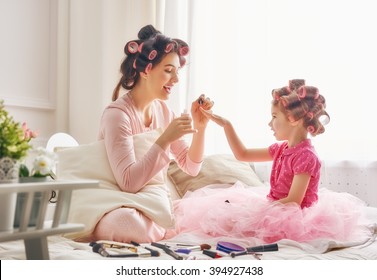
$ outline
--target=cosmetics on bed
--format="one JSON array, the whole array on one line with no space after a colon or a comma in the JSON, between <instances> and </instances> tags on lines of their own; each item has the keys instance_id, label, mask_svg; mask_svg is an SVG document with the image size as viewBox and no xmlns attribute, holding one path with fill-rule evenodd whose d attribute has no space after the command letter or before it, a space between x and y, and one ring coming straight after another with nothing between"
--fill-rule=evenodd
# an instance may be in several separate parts
<instances>
[{"instance_id":1,"label":"cosmetics on bed","mask_svg":"<svg viewBox=\"0 0 377 280\"><path fill-rule=\"evenodd\" d=\"M172 257L177 260L183 260L184 258L175 252L167 246L167 245L154 242L152 242L151 245L161 249L166 253Z\"/></svg>"},{"instance_id":2,"label":"cosmetics on bed","mask_svg":"<svg viewBox=\"0 0 377 280\"><path fill-rule=\"evenodd\" d=\"M227 253L236 252L241 252L246 250L245 248L238 245L230 242L220 241L217 244L216 249L223 252Z\"/></svg>"},{"instance_id":3,"label":"cosmetics on bed","mask_svg":"<svg viewBox=\"0 0 377 280\"><path fill-rule=\"evenodd\" d=\"M263 252L278 251L278 244L276 243L272 243L274 244L267 244L258 246L250 247L249 247L245 249L249 252Z\"/></svg>"},{"instance_id":4,"label":"cosmetics on bed","mask_svg":"<svg viewBox=\"0 0 377 280\"><path fill-rule=\"evenodd\" d=\"M244 251L238 252L231 252L230 255L233 258L238 256L251 254L258 258L262 254L258 254L258 253L265 252L278 251L278 244L274 243L272 244L267 244L258 246L250 247L246 248Z\"/></svg>"},{"instance_id":5,"label":"cosmetics on bed","mask_svg":"<svg viewBox=\"0 0 377 280\"><path fill-rule=\"evenodd\" d=\"M160 256L160 252L157 251L150 248L144 247L139 244L142 249L143 250L139 250L131 245L124 243L115 242L115 244L111 241L100 241L96 242L92 242L89 244L92 248L92 251L98 253L104 257L120 258L133 257L156 257Z\"/></svg>"},{"instance_id":6,"label":"cosmetics on bed","mask_svg":"<svg viewBox=\"0 0 377 280\"><path fill-rule=\"evenodd\" d=\"M205 249L210 249L211 247L211 245L207 244L195 245L191 245L177 244L175 245L176 249L174 251L178 253L183 253L188 254L192 252L193 251L201 251ZM173 245L172 247L174 247Z\"/></svg>"},{"instance_id":7,"label":"cosmetics on bed","mask_svg":"<svg viewBox=\"0 0 377 280\"><path fill-rule=\"evenodd\" d=\"M107 251L105 245L101 243L95 243L92 247L93 252L95 252L99 254L104 257L111 257L122 258L131 257L148 256L146 255L138 254L138 253L120 254L112 254Z\"/></svg>"},{"instance_id":8,"label":"cosmetics on bed","mask_svg":"<svg viewBox=\"0 0 377 280\"><path fill-rule=\"evenodd\" d=\"M135 253L138 251L136 247L130 244L126 243L119 242L107 240L99 240L95 242L90 242L89 246L90 245L92 247L96 244L104 244L102 245L106 248L123 249L126 249Z\"/></svg>"},{"instance_id":9,"label":"cosmetics on bed","mask_svg":"<svg viewBox=\"0 0 377 280\"><path fill-rule=\"evenodd\" d=\"M160 256L160 252L149 247L143 246L138 243L134 241L131 241L131 244L137 247L141 247L149 251L150 251L152 256Z\"/></svg>"},{"instance_id":10,"label":"cosmetics on bed","mask_svg":"<svg viewBox=\"0 0 377 280\"><path fill-rule=\"evenodd\" d=\"M218 251L214 251L206 249L204 249L202 253L205 255L206 255L212 258L220 258L224 257L229 255Z\"/></svg>"}]
</instances>

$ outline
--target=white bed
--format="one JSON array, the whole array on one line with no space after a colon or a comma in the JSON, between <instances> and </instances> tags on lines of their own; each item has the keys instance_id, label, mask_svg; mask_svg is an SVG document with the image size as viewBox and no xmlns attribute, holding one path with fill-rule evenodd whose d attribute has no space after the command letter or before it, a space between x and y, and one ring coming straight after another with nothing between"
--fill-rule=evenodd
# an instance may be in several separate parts
<instances>
[{"instance_id":1,"label":"white bed","mask_svg":"<svg viewBox=\"0 0 377 280\"><path fill-rule=\"evenodd\" d=\"M332 240L317 240L306 243L300 243L290 240L282 240L278 242L279 251L270 252L264 252L260 258L263 260L357 260L377 260L377 243L376 239L377 231L377 208L371 207L366 207L368 218L376 223L369 225L374 232L370 237L364 240L356 240L351 243L343 243ZM92 247L87 243L77 242L62 236L50 236L48 239L50 260L84 260L107 259L92 251ZM201 244L206 243L212 246L211 250L216 248L217 241L228 241L246 247L256 245L240 240L227 238L207 239L200 238L193 233L187 233L168 240L161 241L158 243L173 245L178 243L189 244ZM0 243L0 260L26 260L23 240L8 242ZM199 251L192 251L189 255L181 254L181 256L198 259L212 259ZM160 257L138 258L139 259L148 259L152 258L166 260L174 259L158 248L153 248L161 252ZM256 259L251 255L247 255L234 258L228 257L224 257L217 260L226 259L236 260L239 259ZM141 244L150 247L150 244ZM119 251L119 253L124 253L124 251ZM136 258L126 258L130 260Z\"/></svg>"},{"instance_id":2,"label":"white bed","mask_svg":"<svg viewBox=\"0 0 377 280\"><path fill-rule=\"evenodd\" d=\"M317 240L305 243L300 243L290 240L281 240L277 242L280 250L272 252L264 252L260 258L264 260L351 260L355 259L372 260L377 260L377 207L365 206L365 210L370 221L368 225L369 234L364 239L346 243L338 242L334 240ZM172 200L179 199L186 191L193 191L206 185L219 183L231 185L239 180L256 191L267 193L269 187L262 182L255 172L252 164L239 162L231 155L210 155L205 158L202 169L198 176L194 177L189 176L180 171L175 162L172 161L167 171L167 190L165 186L166 199ZM107 163L103 147L95 143L61 150L59 154L59 177L65 179L88 179L99 180L107 190L114 180ZM78 242L71 240L76 236L48 236L49 258L53 260L78 260L113 259L104 257L92 251L92 247L86 242ZM178 243L199 245L205 243L211 245L211 249L215 250L218 241L228 241L239 245L245 248L260 245L252 242L240 239L201 237L192 232L179 235L170 239L159 241L159 243L171 245ZM0 260L26 259L23 241L18 239L17 241L5 242L0 243ZM160 206L167 208L159 212L156 219L170 219L171 211L170 204L163 206L157 204L151 206L147 197L145 203L149 205L145 210L148 215ZM186 259L212 259L200 251L192 251L189 255L182 254ZM157 260L172 260L173 258L165 253L161 249L155 248L161 252L160 257L136 258L141 260L153 258ZM233 258L226 256L215 260L230 259L234 260L247 259L255 259L254 255L246 255ZM91 215L84 214L79 217L83 221ZM92 225L88 225L85 230L90 231ZM74 200L72 208L78 202ZM151 244L141 244L149 247ZM135 144L139 140L135 139ZM99 156L103 160L98 160ZM136 196L136 200L141 198Z\"/></svg>"}]
</instances>

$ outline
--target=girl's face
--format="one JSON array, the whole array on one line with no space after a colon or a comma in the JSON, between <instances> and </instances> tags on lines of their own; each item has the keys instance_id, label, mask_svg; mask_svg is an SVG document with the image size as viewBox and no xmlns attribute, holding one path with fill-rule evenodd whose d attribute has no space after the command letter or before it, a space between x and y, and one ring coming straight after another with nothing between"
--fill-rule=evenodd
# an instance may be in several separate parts
<instances>
[{"instance_id":1,"label":"girl's face","mask_svg":"<svg viewBox=\"0 0 377 280\"><path fill-rule=\"evenodd\" d=\"M288 140L289 137L293 127L292 124L287 117L284 112L282 112L278 105L272 105L271 108L271 112L272 118L269 124L274 133L275 138L279 141Z\"/></svg>"},{"instance_id":2,"label":"girl's face","mask_svg":"<svg viewBox=\"0 0 377 280\"><path fill-rule=\"evenodd\" d=\"M156 99L166 100L168 99L172 89L175 84L179 82L178 73L180 68L179 55L173 52L168 54L162 59L160 63L154 66L148 75L148 86L154 94Z\"/></svg>"}]
</instances>

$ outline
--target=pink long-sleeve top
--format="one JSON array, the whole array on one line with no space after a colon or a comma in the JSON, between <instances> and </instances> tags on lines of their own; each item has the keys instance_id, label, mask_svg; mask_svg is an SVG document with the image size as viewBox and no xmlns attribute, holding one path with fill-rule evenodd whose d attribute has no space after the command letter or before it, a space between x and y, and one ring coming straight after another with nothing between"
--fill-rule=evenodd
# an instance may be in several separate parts
<instances>
[{"instance_id":1,"label":"pink long-sleeve top","mask_svg":"<svg viewBox=\"0 0 377 280\"><path fill-rule=\"evenodd\" d=\"M152 122L150 127L146 127L138 116L132 100L127 93L124 95L113 102L105 109L100 123L99 140L104 140L108 158L115 178L121 190L128 192L135 193L142 189L157 173L166 167L170 161L169 150L176 160L179 167L188 174L193 176L197 175L201 167L201 163L194 162L188 156L188 147L186 142L182 138L170 144L170 149L164 150L158 145L154 143L146 154L140 159L136 160L135 155L133 141L130 136L159 128L165 129L176 116L167 106L163 101L157 100L153 101L152 108Z\"/></svg>"}]
</instances>

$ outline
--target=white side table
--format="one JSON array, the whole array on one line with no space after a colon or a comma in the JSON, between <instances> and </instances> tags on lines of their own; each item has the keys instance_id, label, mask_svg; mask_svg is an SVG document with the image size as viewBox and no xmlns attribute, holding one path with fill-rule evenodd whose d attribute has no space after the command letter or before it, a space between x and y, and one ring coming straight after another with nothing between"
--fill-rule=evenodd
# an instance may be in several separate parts
<instances>
[{"instance_id":1,"label":"white side table","mask_svg":"<svg viewBox=\"0 0 377 280\"><path fill-rule=\"evenodd\" d=\"M11 231L0 232L0 242L10 241L24 239L25 250L27 259L49 259L47 236L61 234L83 230L85 225L79 224L67 223L68 213L70 205L72 191L76 189L89 188L96 188L100 185L98 181L90 180L51 180L51 181L19 183L0 184L0 195L11 193L25 193L26 197L24 206L21 211L20 223L19 227ZM28 226L33 203L34 193L41 192L42 196L38 211L38 216L36 220L36 225L32 227ZM52 221L45 221L46 212L50 196L52 190L57 192L58 196Z\"/></svg>"}]
</instances>

